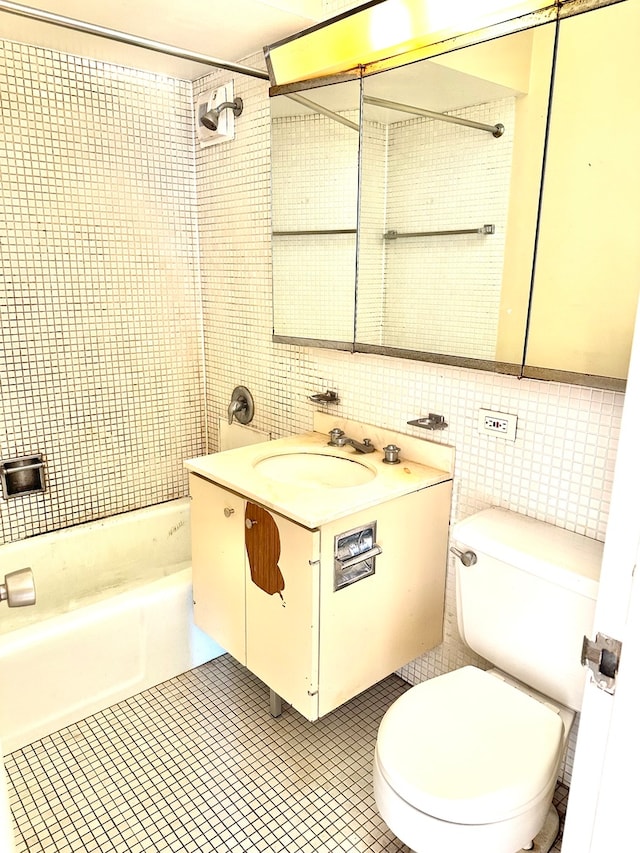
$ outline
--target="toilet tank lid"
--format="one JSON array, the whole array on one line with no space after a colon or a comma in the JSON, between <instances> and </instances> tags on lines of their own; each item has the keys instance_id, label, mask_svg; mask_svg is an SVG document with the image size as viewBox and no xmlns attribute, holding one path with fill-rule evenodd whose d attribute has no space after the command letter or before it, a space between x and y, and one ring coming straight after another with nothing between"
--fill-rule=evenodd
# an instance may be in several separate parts
<instances>
[{"instance_id":1,"label":"toilet tank lid","mask_svg":"<svg viewBox=\"0 0 640 853\"><path fill-rule=\"evenodd\" d=\"M506 509L493 507L479 512L457 523L453 528L452 536L459 545L501 561L595 600L597 596L603 548L604 543Z\"/></svg>"}]
</instances>

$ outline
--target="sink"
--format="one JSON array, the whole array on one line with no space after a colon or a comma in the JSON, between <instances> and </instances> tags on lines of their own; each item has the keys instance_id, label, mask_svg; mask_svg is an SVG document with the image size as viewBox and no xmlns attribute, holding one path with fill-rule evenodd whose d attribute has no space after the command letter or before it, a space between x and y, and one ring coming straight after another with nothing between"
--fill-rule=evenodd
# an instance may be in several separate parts
<instances>
[{"instance_id":1,"label":"sink","mask_svg":"<svg viewBox=\"0 0 640 853\"><path fill-rule=\"evenodd\" d=\"M255 463L254 467L261 475L279 482L315 488L343 488L361 485L375 479L376 471L358 461L328 454L299 452L293 452L267 457Z\"/></svg>"}]
</instances>

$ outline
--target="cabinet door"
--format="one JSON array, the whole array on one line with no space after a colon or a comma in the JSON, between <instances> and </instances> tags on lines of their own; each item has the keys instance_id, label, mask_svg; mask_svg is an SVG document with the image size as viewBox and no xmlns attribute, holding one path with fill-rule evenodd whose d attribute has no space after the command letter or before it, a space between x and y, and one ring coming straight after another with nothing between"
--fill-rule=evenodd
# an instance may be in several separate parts
<instances>
[{"instance_id":1,"label":"cabinet door","mask_svg":"<svg viewBox=\"0 0 640 853\"><path fill-rule=\"evenodd\" d=\"M311 721L318 718L319 534L254 504L247 503L246 511L247 579L246 587L247 667L279 695Z\"/></svg>"},{"instance_id":2,"label":"cabinet door","mask_svg":"<svg viewBox=\"0 0 640 853\"><path fill-rule=\"evenodd\" d=\"M524 376L562 379L607 387L622 387L626 378L640 278L640 171L638 167L640 66L637 53L640 36L640 3L623 2L560 21L558 51L550 123ZM598 377L611 377L614 381L598 381ZM590 379L580 379L579 374L588 374ZM568 372L555 376L548 371Z\"/></svg>"},{"instance_id":3,"label":"cabinet door","mask_svg":"<svg viewBox=\"0 0 640 853\"><path fill-rule=\"evenodd\" d=\"M246 665L245 622L245 561L244 538L244 499L194 474L190 474L192 549L194 611L195 623L240 662Z\"/></svg>"},{"instance_id":4,"label":"cabinet door","mask_svg":"<svg viewBox=\"0 0 640 853\"><path fill-rule=\"evenodd\" d=\"M451 482L446 482L374 507L322 527L321 572L319 714L323 715L435 646L442 642L444 597L451 490ZM375 573L334 592L334 537L340 533L377 521L377 542L383 553L376 557Z\"/></svg>"}]
</instances>

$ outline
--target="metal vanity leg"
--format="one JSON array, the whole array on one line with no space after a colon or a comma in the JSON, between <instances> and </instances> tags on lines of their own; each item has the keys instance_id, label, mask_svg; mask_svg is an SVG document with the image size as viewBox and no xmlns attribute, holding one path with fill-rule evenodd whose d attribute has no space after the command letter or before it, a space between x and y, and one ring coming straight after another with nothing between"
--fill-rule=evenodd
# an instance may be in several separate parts
<instances>
[{"instance_id":1,"label":"metal vanity leg","mask_svg":"<svg viewBox=\"0 0 640 853\"><path fill-rule=\"evenodd\" d=\"M279 717L282 713L282 698L271 689L270 690L270 709L271 715L275 718Z\"/></svg>"}]
</instances>

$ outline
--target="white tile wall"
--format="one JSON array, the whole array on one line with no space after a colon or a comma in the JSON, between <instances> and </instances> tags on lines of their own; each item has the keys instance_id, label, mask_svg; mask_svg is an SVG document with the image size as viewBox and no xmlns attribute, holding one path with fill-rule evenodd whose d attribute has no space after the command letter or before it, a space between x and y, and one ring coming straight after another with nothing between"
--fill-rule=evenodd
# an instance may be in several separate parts
<instances>
[{"instance_id":1,"label":"white tile wall","mask_svg":"<svg viewBox=\"0 0 640 853\"><path fill-rule=\"evenodd\" d=\"M363 120L361 171L360 230L359 239L357 322L356 327L356 340L361 343L384 345L385 287L385 241L381 238L386 229L387 185L387 164L388 134L386 125L368 119L365 106Z\"/></svg>"},{"instance_id":2,"label":"white tile wall","mask_svg":"<svg viewBox=\"0 0 640 853\"><path fill-rule=\"evenodd\" d=\"M429 119L416 119L390 124L386 228L400 233L478 228L491 223L496 231L491 235L458 235L386 240L386 291L384 335L386 345L491 360L495 359L511 166L515 105L513 97L454 111L454 115L487 124L503 123L508 130L498 140L488 133Z\"/></svg>"},{"instance_id":3,"label":"white tile wall","mask_svg":"<svg viewBox=\"0 0 640 853\"><path fill-rule=\"evenodd\" d=\"M599 539L604 538L623 394L533 381L397 359L273 344L271 339L270 128L267 83L236 76L236 91L246 104L233 141L195 152L199 258L196 253L191 108L191 96L229 79L229 72L214 72L193 85L96 63L5 43L0 75L4 132L0 154L2 174L2 337L2 457L41 450L48 460L48 493L0 504L4 538L17 538L186 493L181 460L203 450L203 408L206 412L210 451L217 449L217 419L225 413L234 385L247 384L257 402L254 426L279 436L311 428L313 407L307 395L330 387L340 392L340 415L408 432L407 419L433 412L444 414L450 428L431 437L457 446L453 521L491 504L507 507ZM445 643L402 673L414 682L474 660L457 639L453 583L447 587ZM518 414L518 434L514 444L478 434L475 421L480 406ZM206 393L202 400L199 337L198 263L201 275ZM44 99L52 118L44 125L35 111Z\"/></svg>"},{"instance_id":4,"label":"white tile wall","mask_svg":"<svg viewBox=\"0 0 640 853\"><path fill-rule=\"evenodd\" d=\"M328 388L337 390L342 400L337 410L343 416L425 437L425 433L405 425L407 420L433 412L445 415L449 429L426 437L453 444L457 451L452 519L457 520L491 504L506 507L595 538L604 539L623 398L620 393L542 382L392 358L275 344L270 340L271 302L268 175L252 167L255 162L269 167L269 121L266 83L238 79L235 86L251 105L238 124L240 138L226 148L222 169L213 149L197 153L205 325L205 350L210 450L217 449L217 418L224 413L235 384L245 384L252 390L256 404L255 426L277 437L312 428L313 405L307 395ZM402 675L414 683L477 659L459 641L455 615L455 590L451 563L445 605L445 641L441 646L404 669ZM477 413L482 406L518 415L518 436L514 443L477 433ZM243 251L218 252L220 246L233 246L239 228L247 241ZM215 73L197 84L196 89L224 79L224 73Z\"/></svg>"},{"instance_id":5,"label":"white tile wall","mask_svg":"<svg viewBox=\"0 0 640 853\"><path fill-rule=\"evenodd\" d=\"M47 492L0 502L0 541L8 541L184 495L186 486L181 460L203 449L204 425L200 355L191 86L185 82L3 41L0 45L1 134L0 139L0 313L0 390L0 460L42 451L46 462Z\"/></svg>"},{"instance_id":6,"label":"white tile wall","mask_svg":"<svg viewBox=\"0 0 640 853\"><path fill-rule=\"evenodd\" d=\"M319 234L275 235L273 239L273 278L278 297L275 301L274 330L277 335L352 342L355 310L353 283L356 271L356 248L358 157L359 136L357 131L325 116L308 114L277 118L272 129L272 215L274 231L341 229L354 230L349 234ZM357 122L358 114L350 111L340 111L344 118Z\"/></svg>"}]
</instances>

